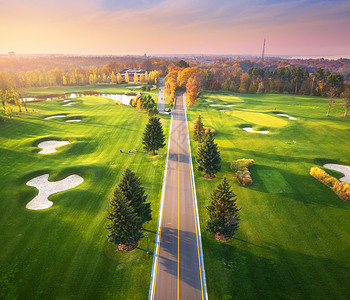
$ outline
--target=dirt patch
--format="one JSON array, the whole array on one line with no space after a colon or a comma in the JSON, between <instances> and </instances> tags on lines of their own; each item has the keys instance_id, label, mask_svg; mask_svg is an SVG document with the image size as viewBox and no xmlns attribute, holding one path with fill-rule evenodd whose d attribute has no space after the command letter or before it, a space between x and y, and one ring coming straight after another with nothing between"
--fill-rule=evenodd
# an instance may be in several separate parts
<instances>
[{"instance_id":1,"label":"dirt patch","mask_svg":"<svg viewBox=\"0 0 350 300\"><path fill-rule=\"evenodd\" d=\"M125 246L127 245L121 245L123 244L118 245L118 250L125 252L128 252L133 250L137 248L138 244L138 242L136 243L131 245Z\"/></svg>"},{"instance_id":2,"label":"dirt patch","mask_svg":"<svg viewBox=\"0 0 350 300\"><path fill-rule=\"evenodd\" d=\"M233 238L231 237L229 237L225 238L224 235L217 233L213 235L215 236L213 237L217 240L222 241L227 241Z\"/></svg>"},{"instance_id":3,"label":"dirt patch","mask_svg":"<svg viewBox=\"0 0 350 300\"><path fill-rule=\"evenodd\" d=\"M154 156L158 155L158 153L154 153L153 152L149 153L150 156Z\"/></svg>"}]
</instances>

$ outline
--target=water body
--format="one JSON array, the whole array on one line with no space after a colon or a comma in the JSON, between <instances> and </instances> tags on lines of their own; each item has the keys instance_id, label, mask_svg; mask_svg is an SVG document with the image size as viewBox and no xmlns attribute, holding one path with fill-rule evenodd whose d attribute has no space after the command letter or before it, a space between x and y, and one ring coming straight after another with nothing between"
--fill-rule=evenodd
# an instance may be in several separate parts
<instances>
[{"instance_id":1,"label":"water body","mask_svg":"<svg viewBox=\"0 0 350 300\"><path fill-rule=\"evenodd\" d=\"M67 99L67 102L71 100L65 98L68 98L73 99L78 97L89 96L82 93L68 93L60 97L54 96L56 97L38 98L40 99L33 97L23 98L23 100L27 102L46 101L59 100L66 99L65 102ZM115 101L119 101L125 105L129 105L131 99L133 99L137 96L132 96L123 94L109 93L95 93L99 95L98 96L107 98L111 99Z\"/></svg>"}]
</instances>

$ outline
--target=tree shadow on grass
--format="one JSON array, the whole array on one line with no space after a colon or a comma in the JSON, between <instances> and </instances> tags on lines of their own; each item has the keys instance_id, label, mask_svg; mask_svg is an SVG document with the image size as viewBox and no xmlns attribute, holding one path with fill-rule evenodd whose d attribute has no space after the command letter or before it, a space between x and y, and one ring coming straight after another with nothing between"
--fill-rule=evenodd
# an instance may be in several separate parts
<instances>
[{"instance_id":1,"label":"tree shadow on grass","mask_svg":"<svg viewBox=\"0 0 350 300\"><path fill-rule=\"evenodd\" d=\"M207 276L208 296L212 299L319 299L347 299L350 292L350 280L347 275L350 271L349 267L342 265L330 258L324 258L314 255L306 254L310 249L300 252L294 251L289 248L283 248L279 245L267 242L259 244L255 244L247 240L235 238L228 242L218 242L204 233L203 239L205 262ZM311 249L318 250L312 246L310 241Z\"/></svg>"}]
</instances>

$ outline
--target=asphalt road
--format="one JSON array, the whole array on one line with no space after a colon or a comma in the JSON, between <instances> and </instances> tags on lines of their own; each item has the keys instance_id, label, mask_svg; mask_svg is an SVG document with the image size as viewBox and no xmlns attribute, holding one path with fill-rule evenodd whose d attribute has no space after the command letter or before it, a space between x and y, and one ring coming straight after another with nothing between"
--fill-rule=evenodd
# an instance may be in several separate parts
<instances>
[{"instance_id":1,"label":"asphalt road","mask_svg":"<svg viewBox=\"0 0 350 300\"><path fill-rule=\"evenodd\" d=\"M195 206L192 183L191 166L190 162L185 111L185 95L180 93L177 97L175 107L172 112L172 125L169 148L164 199L159 236L159 242L158 253L156 253L155 264L153 275L154 279L151 288L150 298L155 299L164 299L168 300L175 299L206 299L206 294L203 285L203 276L201 266L201 259L199 245L199 239L196 227Z\"/></svg>"}]
</instances>

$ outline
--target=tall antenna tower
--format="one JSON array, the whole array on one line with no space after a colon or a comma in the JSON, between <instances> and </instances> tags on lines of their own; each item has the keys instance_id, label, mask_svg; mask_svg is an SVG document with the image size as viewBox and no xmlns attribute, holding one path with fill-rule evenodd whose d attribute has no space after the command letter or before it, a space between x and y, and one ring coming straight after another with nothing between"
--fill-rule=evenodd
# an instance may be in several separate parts
<instances>
[{"instance_id":1,"label":"tall antenna tower","mask_svg":"<svg viewBox=\"0 0 350 300\"><path fill-rule=\"evenodd\" d=\"M266 38L264 38L263 48L262 53L262 61L264 61L265 51Z\"/></svg>"}]
</instances>

